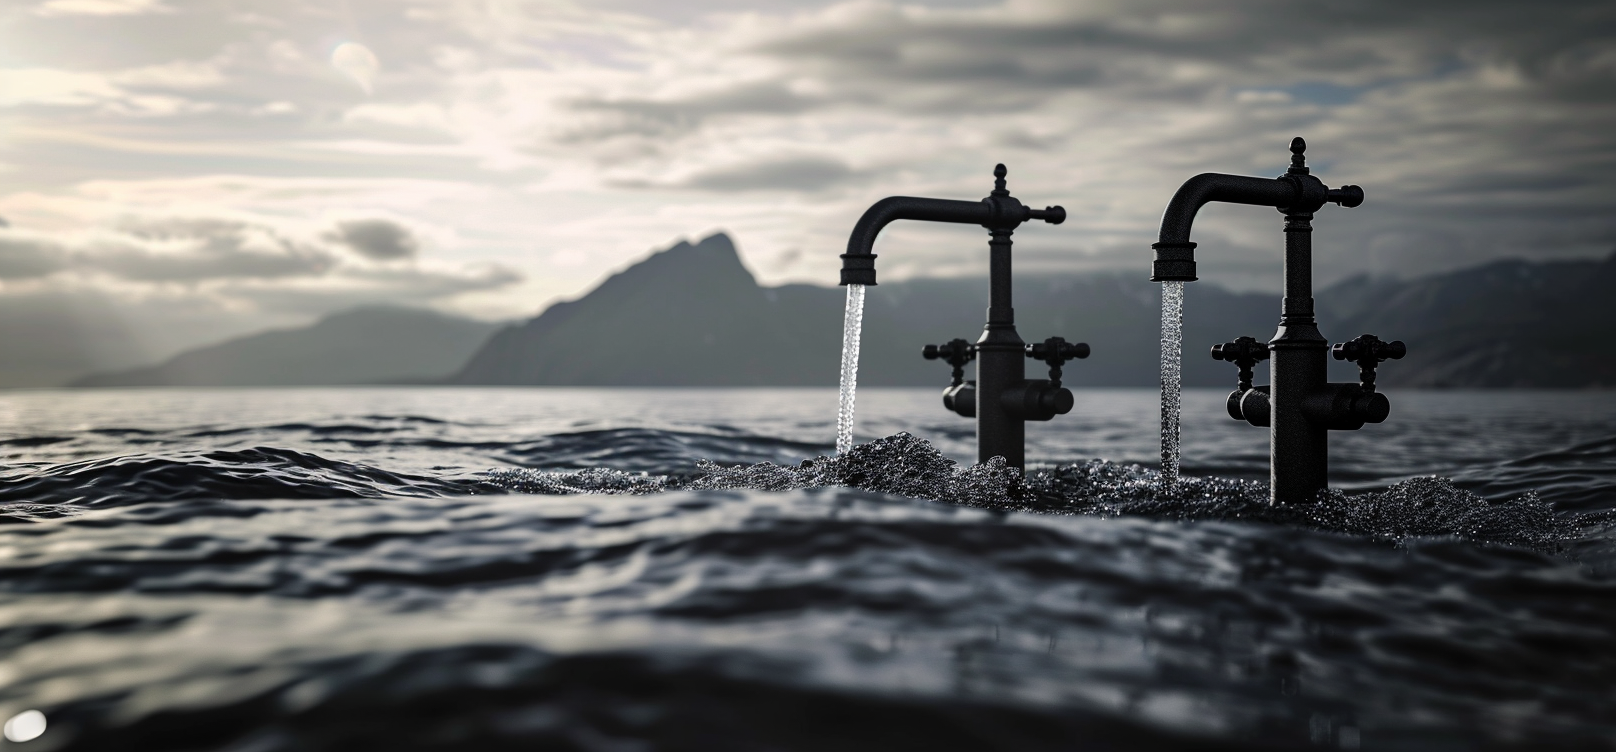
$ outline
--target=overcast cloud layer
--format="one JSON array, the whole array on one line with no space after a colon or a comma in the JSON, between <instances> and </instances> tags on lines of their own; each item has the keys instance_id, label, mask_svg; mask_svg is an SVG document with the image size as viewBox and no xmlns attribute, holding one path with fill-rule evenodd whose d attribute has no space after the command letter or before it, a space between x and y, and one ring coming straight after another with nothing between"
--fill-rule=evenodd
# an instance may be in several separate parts
<instances>
[{"instance_id":1,"label":"overcast cloud layer","mask_svg":"<svg viewBox=\"0 0 1616 752\"><path fill-rule=\"evenodd\" d=\"M1505 257L1603 256L1616 244L1616 5L1604 0L1533 4L1502 0L1170 2L1131 0L887 3L597 0L18 0L0 11L0 295L31 299L56 292L189 312L199 339L307 317L362 302L427 302L482 316L524 316L669 241L726 228L764 281L832 281L846 233L866 205L893 193L971 199L986 194L995 162L1009 165L1011 189L1028 203L1065 205L1068 223L1018 233L1020 269L1124 268L1146 275L1155 222L1174 188L1198 171L1275 175L1285 168L1291 136L1308 138L1312 166L1328 184L1359 183L1369 198L1359 209L1325 208L1316 222L1320 282L1358 273L1416 274ZM1198 227L1203 276L1247 289L1276 285L1282 241L1275 212L1213 206ZM984 271L985 235L967 228L903 226L889 231L881 246L884 277Z\"/></svg>"}]
</instances>

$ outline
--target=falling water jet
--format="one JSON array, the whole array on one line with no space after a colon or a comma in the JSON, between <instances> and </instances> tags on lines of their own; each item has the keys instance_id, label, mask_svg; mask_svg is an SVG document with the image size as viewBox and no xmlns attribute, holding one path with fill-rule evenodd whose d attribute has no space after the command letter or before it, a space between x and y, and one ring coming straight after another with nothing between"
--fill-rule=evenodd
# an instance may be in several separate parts
<instances>
[{"instance_id":1,"label":"falling water jet","mask_svg":"<svg viewBox=\"0 0 1616 752\"><path fill-rule=\"evenodd\" d=\"M853 430L857 373L866 285L861 284L847 284L847 299L844 323L836 449L837 455L844 455L853 447Z\"/></svg>"},{"instance_id":2,"label":"falling water jet","mask_svg":"<svg viewBox=\"0 0 1616 752\"><path fill-rule=\"evenodd\" d=\"M1180 281L1167 281L1162 284L1162 317L1160 366L1161 370L1161 415L1160 419L1161 437L1161 480L1164 485L1177 483L1179 475L1181 397L1182 327L1184 283Z\"/></svg>"}]
</instances>

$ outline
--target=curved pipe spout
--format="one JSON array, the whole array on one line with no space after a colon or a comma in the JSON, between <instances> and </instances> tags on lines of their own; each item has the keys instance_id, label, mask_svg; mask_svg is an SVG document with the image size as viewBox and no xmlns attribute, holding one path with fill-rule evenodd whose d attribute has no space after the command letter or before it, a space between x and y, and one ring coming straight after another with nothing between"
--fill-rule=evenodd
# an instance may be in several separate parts
<instances>
[{"instance_id":1,"label":"curved pipe spout","mask_svg":"<svg viewBox=\"0 0 1616 752\"><path fill-rule=\"evenodd\" d=\"M1030 219L1042 219L1052 224L1059 224L1065 220L1065 210L1057 206L1040 210L1031 208L1008 196L996 196L978 201L971 201L896 196L883 199L873 205L861 216L851 233L843 260L840 284L876 285L873 245L878 235L885 226L896 220L910 220L981 225L990 228L1013 228Z\"/></svg>"},{"instance_id":2,"label":"curved pipe spout","mask_svg":"<svg viewBox=\"0 0 1616 752\"><path fill-rule=\"evenodd\" d=\"M1287 174L1277 178L1262 178L1212 173L1199 174L1185 182L1174 195L1163 215L1158 242L1151 247L1156 251L1152 281L1192 281L1197 280L1194 255L1196 244L1190 240L1192 225L1200 208L1209 202L1219 202L1273 207L1289 215L1310 216L1328 202L1349 208L1359 206L1365 198L1361 188L1350 185L1330 190L1305 167L1305 141L1298 137L1291 142L1292 164Z\"/></svg>"},{"instance_id":3,"label":"curved pipe spout","mask_svg":"<svg viewBox=\"0 0 1616 752\"><path fill-rule=\"evenodd\" d=\"M1189 242L1192 225L1198 210L1207 203L1216 202L1275 207L1289 206L1298 196L1300 186L1293 181L1282 178L1261 178L1214 173L1204 173L1191 178L1183 184L1173 196L1163 215L1159 238L1161 243L1180 243Z\"/></svg>"},{"instance_id":4,"label":"curved pipe spout","mask_svg":"<svg viewBox=\"0 0 1616 752\"><path fill-rule=\"evenodd\" d=\"M1194 220L1200 208L1209 202L1218 202L1275 207L1285 207L1297 202L1303 187L1302 182L1283 178L1261 178L1214 173L1204 173L1191 178L1176 191L1162 217L1159 241L1151 247L1157 251L1151 281L1193 281L1197 279L1194 256L1195 243L1189 240Z\"/></svg>"}]
</instances>

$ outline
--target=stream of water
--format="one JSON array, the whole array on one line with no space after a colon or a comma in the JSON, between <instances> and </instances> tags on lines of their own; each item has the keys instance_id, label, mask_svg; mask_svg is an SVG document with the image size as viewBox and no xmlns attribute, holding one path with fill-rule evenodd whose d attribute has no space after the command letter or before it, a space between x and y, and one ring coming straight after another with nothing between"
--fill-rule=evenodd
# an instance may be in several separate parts
<instances>
[{"instance_id":1,"label":"stream of water","mask_svg":"<svg viewBox=\"0 0 1616 752\"><path fill-rule=\"evenodd\" d=\"M845 310L836 442L836 451L838 455L846 454L853 446L853 434L858 365L866 285L850 283L847 287L847 301Z\"/></svg>"},{"instance_id":2,"label":"stream of water","mask_svg":"<svg viewBox=\"0 0 1616 752\"><path fill-rule=\"evenodd\" d=\"M1164 485L1176 482L1179 476L1180 427L1182 382L1182 331L1184 283L1179 281L1162 282L1162 300L1161 357L1161 396L1160 419L1161 443L1161 478Z\"/></svg>"}]
</instances>

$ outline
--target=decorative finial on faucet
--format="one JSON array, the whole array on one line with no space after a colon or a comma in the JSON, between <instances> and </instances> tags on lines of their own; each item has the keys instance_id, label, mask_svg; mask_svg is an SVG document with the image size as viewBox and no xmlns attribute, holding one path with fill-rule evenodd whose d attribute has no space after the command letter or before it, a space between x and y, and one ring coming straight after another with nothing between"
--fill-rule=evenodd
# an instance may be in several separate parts
<instances>
[{"instance_id":1,"label":"decorative finial on faucet","mask_svg":"<svg viewBox=\"0 0 1616 752\"><path fill-rule=\"evenodd\" d=\"M1009 196L1006 184L1007 169L1003 163L996 165L994 170L995 182L995 187L991 195L1000 197Z\"/></svg>"},{"instance_id":2,"label":"decorative finial on faucet","mask_svg":"<svg viewBox=\"0 0 1616 752\"><path fill-rule=\"evenodd\" d=\"M1287 174L1292 175L1305 175L1310 173L1309 169L1306 165L1304 153L1307 147L1305 140L1300 136L1293 138L1290 146L1290 150L1293 154L1290 167Z\"/></svg>"}]
</instances>

